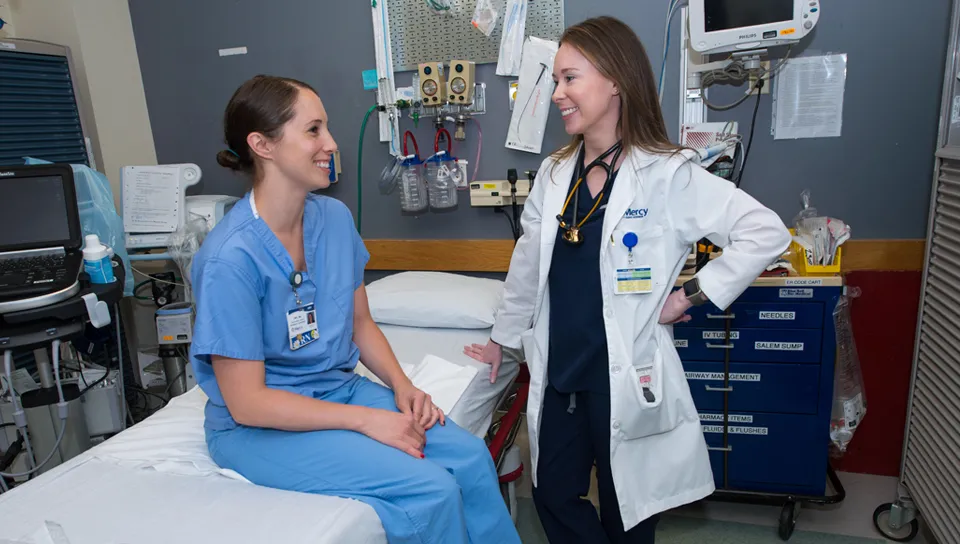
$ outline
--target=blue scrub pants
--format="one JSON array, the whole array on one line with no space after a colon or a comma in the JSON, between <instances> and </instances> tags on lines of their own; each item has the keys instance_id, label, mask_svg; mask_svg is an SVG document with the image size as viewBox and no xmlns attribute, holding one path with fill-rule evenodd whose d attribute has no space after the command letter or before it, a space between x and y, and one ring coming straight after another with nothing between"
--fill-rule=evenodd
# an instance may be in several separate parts
<instances>
[{"instance_id":1,"label":"blue scrub pants","mask_svg":"<svg viewBox=\"0 0 960 544\"><path fill-rule=\"evenodd\" d=\"M425 459L419 459L354 431L336 430L293 432L245 427L207 433L208 446L213 460L222 467L234 470L255 484L273 488L355 499L371 505L378 514L390 544L475 543L519 544L520 540L499 490L498 479L491 455L484 442L447 419L445 427L438 423L426 432ZM324 396L323 400L397 411L393 391L358 376Z\"/></svg>"},{"instance_id":2,"label":"blue scrub pants","mask_svg":"<svg viewBox=\"0 0 960 544\"><path fill-rule=\"evenodd\" d=\"M580 392L572 394L558 392L551 384L545 388L541 419L537 476L538 486L534 489L533 496L540 520L550 544L653 544L659 515L648 518L629 531L624 531L610 465L610 395L593 392ZM600 510L598 519L596 507L586 498L590 488L591 472L595 462Z\"/></svg>"}]
</instances>

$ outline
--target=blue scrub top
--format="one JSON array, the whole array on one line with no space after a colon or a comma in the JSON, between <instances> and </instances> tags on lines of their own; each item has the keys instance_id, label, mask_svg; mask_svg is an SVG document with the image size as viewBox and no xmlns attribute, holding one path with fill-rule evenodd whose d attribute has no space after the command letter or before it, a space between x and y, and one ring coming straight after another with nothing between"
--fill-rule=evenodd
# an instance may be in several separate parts
<instances>
[{"instance_id":1,"label":"blue scrub top","mask_svg":"<svg viewBox=\"0 0 960 544\"><path fill-rule=\"evenodd\" d=\"M564 229L558 229L548 278L550 297L550 329L548 353L548 382L560 393L588 392L609 394L608 354L603 312L600 267L600 249L602 241L603 220L608 199L618 172L614 171L597 208L580 230L584 242L575 246L563 240ZM590 193L587 183L583 182L578 188L578 221L588 213L596 201ZM573 221L573 199L563 219L569 224Z\"/></svg>"},{"instance_id":2,"label":"blue scrub top","mask_svg":"<svg viewBox=\"0 0 960 544\"><path fill-rule=\"evenodd\" d=\"M344 204L332 198L310 194L306 200L303 221L304 252L307 268L297 291L303 305L315 304L320 339L296 350L291 350L287 319L288 312L298 308L290 278L294 270L292 258L264 221L253 214L248 193L206 237L194 258L191 273L196 309L191 358L198 384L209 397L205 413L205 428L212 430L224 430L236 427L217 384L211 362L211 355L247 360L264 361L266 386L318 398L349 380L359 358L359 350L353 340L354 293L363 284L363 271L370 257L354 225L352 214Z\"/></svg>"}]
</instances>

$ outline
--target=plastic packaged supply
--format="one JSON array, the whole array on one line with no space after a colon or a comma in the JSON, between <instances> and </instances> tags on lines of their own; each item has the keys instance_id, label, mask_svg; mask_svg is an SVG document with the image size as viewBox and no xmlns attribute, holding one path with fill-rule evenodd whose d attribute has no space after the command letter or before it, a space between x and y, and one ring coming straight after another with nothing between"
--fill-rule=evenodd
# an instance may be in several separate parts
<instances>
[{"instance_id":1,"label":"plastic packaged supply","mask_svg":"<svg viewBox=\"0 0 960 544\"><path fill-rule=\"evenodd\" d=\"M794 217L794 241L804 250L806 263L811 266L820 266L833 265L836 257L837 249L851 237L851 227L839 219L819 215L817 209L811 206L809 190L804 190L801 194L803 209Z\"/></svg>"},{"instance_id":2,"label":"plastic packaged supply","mask_svg":"<svg viewBox=\"0 0 960 544\"><path fill-rule=\"evenodd\" d=\"M183 227L172 233L168 243L168 252L181 271L184 286L185 300L192 300L192 285L190 280L193 258L198 251L209 231L209 227L204 217L194 217L185 222Z\"/></svg>"},{"instance_id":3,"label":"plastic packaged supply","mask_svg":"<svg viewBox=\"0 0 960 544\"><path fill-rule=\"evenodd\" d=\"M853 334L850 309L852 300L860 296L859 288L847 286L847 291L839 300L833 314L837 340L837 355L834 380L834 397L830 424L831 453L835 456L841 455L846 451L867 411L867 398L864 388L861 367Z\"/></svg>"},{"instance_id":4,"label":"plastic packaged supply","mask_svg":"<svg viewBox=\"0 0 960 544\"><path fill-rule=\"evenodd\" d=\"M491 0L478 0L476 4L474 14L471 23L474 27L481 31L485 36L490 37L495 29L499 14Z\"/></svg>"}]
</instances>

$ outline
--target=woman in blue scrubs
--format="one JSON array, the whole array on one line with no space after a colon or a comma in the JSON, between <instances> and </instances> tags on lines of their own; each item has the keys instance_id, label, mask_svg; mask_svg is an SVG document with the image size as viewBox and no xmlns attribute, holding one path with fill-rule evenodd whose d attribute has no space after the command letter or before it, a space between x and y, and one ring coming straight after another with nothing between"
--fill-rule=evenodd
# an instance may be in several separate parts
<instances>
[{"instance_id":1,"label":"woman in blue scrubs","mask_svg":"<svg viewBox=\"0 0 960 544\"><path fill-rule=\"evenodd\" d=\"M223 121L228 150L218 153L218 164L252 176L253 188L206 238L193 262L192 277L197 309L191 358L199 384L209 398L205 413L206 440L212 457L221 467L233 469L257 485L356 499L375 508L390 543L519 543L519 538L502 499L492 458L483 442L455 425L404 375L386 339L370 316L362 275L369 257L347 207L337 200L311 193L329 186L330 161L336 148L321 100L307 84L289 79L259 76L243 84L229 101ZM390 388L380 386L353 373L359 359Z\"/></svg>"}]
</instances>

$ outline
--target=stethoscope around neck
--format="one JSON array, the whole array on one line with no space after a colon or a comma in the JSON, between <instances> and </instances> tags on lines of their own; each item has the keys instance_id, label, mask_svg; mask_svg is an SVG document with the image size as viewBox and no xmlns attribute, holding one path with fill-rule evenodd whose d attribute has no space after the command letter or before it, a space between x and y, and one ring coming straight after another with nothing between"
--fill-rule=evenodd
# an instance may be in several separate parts
<instances>
[{"instance_id":1,"label":"stethoscope around neck","mask_svg":"<svg viewBox=\"0 0 960 544\"><path fill-rule=\"evenodd\" d=\"M577 170L575 174L577 180L573 185L560 212L557 216L560 228L564 230L562 237L564 241L572 245L579 245L583 243L583 238L580 234L580 230L598 208L604 195L610 188L617 163L622 151L622 140L616 143L585 167L583 165L585 150L585 146L581 147L577 161ZM606 180L603 187L596 197L594 205L582 219L578 222L579 200L579 186L586 179L590 169L596 167L602 167L606 173ZM572 199L574 203L571 223L567 223L563 218ZM607 164L604 160L612 154L613 156L611 163Z\"/></svg>"}]
</instances>

